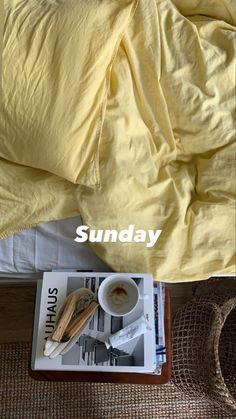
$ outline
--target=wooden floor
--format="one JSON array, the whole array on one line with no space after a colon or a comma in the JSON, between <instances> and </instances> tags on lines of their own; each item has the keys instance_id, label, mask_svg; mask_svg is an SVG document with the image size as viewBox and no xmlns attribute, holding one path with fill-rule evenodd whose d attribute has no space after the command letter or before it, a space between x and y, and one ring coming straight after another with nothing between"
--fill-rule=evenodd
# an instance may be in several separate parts
<instances>
[{"instance_id":1,"label":"wooden floor","mask_svg":"<svg viewBox=\"0 0 236 419\"><path fill-rule=\"evenodd\" d=\"M36 288L36 285L23 284L1 285L0 283L0 343L9 342L17 342L30 341L31 337L34 311L34 304Z\"/></svg>"},{"instance_id":2,"label":"wooden floor","mask_svg":"<svg viewBox=\"0 0 236 419\"><path fill-rule=\"evenodd\" d=\"M30 283L11 284L9 285L0 283L0 343L20 342L31 341L33 321L34 311L34 304L36 289L36 284ZM192 291L196 285L196 283L189 283L185 284L181 283L182 284L171 284L169 287L171 291L172 316L178 308L192 298Z\"/></svg>"}]
</instances>

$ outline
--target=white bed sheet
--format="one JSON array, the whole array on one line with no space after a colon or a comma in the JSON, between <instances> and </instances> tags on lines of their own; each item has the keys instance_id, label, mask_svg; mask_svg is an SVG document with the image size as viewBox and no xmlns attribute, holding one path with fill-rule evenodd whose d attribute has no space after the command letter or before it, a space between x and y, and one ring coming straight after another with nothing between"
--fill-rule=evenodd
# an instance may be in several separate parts
<instances>
[{"instance_id":1,"label":"white bed sheet","mask_svg":"<svg viewBox=\"0 0 236 419\"><path fill-rule=\"evenodd\" d=\"M0 273L31 273L41 271L48 271L53 269L68 268L81 270L108 271L111 269L98 258L87 243L80 244L74 241L76 234L76 228L83 223L80 217L74 217L63 220L42 224L34 228L28 229L13 235L4 240L0 240Z\"/></svg>"}]
</instances>

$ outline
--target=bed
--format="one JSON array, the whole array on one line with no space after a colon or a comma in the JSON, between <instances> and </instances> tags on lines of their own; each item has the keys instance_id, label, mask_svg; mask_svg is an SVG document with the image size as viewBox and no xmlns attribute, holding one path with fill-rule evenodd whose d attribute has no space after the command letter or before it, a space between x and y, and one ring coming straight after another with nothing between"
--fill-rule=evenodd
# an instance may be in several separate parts
<instances>
[{"instance_id":1,"label":"bed","mask_svg":"<svg viewBox=\"0 0 236 419\"><path fill-rule=\"evenodd\" d=\"M73 242L78 215L89 229L113 229L119 232L134 224L136 230L162 230L161 235L153 247L149 248L142 241L91 243L91 247L99 258L114 271L135 272L151 272L156 280L175 282L202 280L214 275L231 275L235 274L235 106L235 23L234 1L230 0L138 0L111 0L102 2L77 0L6 0L3 45L3 98L0 113L0 232L2 260L1 271L42 270L71 265L81 267L87 266L87 255L93 266L101 263L88 247Z\"/></svg>"},{"instance_id":2,"label":"bed","mask_svg":"<svg viewBox=\"0 0 236 419\"><path fill-rule=\"evenodd\" d=\"M111 270L106 264L97 257L88 244L84 243L80 244L74 242L76 229L82 222L81 217L74 217L63 220L55 221L39 225L34 228L24 230L0 241L0 282L7 281L36 280L42 277L42 272L58 269L73 269L85 271L92 271L106 272Z\"/></svg>"}]
</instances>

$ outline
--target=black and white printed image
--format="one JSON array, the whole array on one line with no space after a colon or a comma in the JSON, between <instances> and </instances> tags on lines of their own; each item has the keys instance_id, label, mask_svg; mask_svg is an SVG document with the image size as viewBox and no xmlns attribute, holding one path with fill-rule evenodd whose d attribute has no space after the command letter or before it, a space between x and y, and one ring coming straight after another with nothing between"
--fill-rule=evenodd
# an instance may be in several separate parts
<instances>
[{"instance_id":1,"label":"black and white printed image","mask_svg":"<svg viewBox=\"0 0 236 419\"><path fill-rule=\"evenodd\" d=\"M142 315L144 308L142 299L140 299L138 305L132 313L122 317L117 317L111 316L104 312L100 306L94 316L82 333L75 345L66 354L62 356L62 365L113 366L144 366L144 336L142 335L122 345L118 348L111 348L107 349L104 341L110 336L134 321ZM74 291L78 288L83 287L89 288L94 293L96 298L99 287L105 278L103 277L74 277L68 277L67 286L67 295ZM141 296L144 292L143 278L133 278L139 288Z\"/></svg>"}]
</instances>

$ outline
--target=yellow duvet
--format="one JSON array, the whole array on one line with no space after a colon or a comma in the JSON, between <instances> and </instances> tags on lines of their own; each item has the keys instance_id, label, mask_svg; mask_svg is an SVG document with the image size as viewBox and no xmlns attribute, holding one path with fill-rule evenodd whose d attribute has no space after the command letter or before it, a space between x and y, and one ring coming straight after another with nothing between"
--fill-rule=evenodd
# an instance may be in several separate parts
<instances>
[{"instance_id":1,"label":"yellow duvet","mask_svg":"<svg viewBox=\"0 0 236 419\"><path fill-rule=\"evenodd\" d=\"M3 238L19 230L39 223L81 214L84 223L92 229L126 229L132 223L136 229L163 230L154 248L147 248L145 243L93 243L96 253L115 270L130 272L152 272L155 279L167 281L187 281L206 278L216 274L235 274L235 127L234 123L235 101L235 0L138 0L88 0L5 0L5 19L3 49L3 100L0 117L0 237Z\"/></svg>"}]
</instances>

